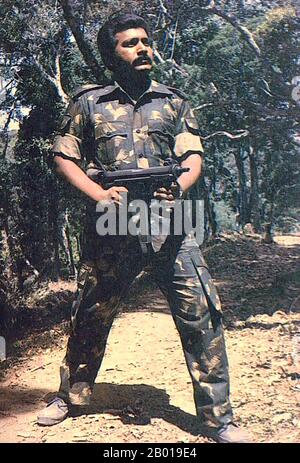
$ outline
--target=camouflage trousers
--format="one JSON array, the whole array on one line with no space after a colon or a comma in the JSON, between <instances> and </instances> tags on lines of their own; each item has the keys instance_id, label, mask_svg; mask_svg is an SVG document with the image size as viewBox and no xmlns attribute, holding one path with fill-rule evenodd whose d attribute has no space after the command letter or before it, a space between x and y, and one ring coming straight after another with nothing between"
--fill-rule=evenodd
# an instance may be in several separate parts
<instances>
[{"instance_id":1,"label":"camouflage trousers","mask_svg":"<svg viewBox=\"0 0 300 463\"><path fill-rule=\"evenodd\" d=\"M175 324L180 336L187 365L192 381L197 414L201 422L207 425L219 427L232 420L232 411L229 399L229 386L228 365L222 325L220 301L206 264L196 242L189 238L168 237L160 251L156 253L147 262L135 237L110 237L97 251L97 255L92 261L84 262L81 267L78 280L78 295L72 307L71 332L68 342L66 355L61 368L61 382L59 395L74 405L88 405L95 379L102 362L109 333L119 305L134 279L146 265L168 301Z\"/></svg>"}]
</instances>

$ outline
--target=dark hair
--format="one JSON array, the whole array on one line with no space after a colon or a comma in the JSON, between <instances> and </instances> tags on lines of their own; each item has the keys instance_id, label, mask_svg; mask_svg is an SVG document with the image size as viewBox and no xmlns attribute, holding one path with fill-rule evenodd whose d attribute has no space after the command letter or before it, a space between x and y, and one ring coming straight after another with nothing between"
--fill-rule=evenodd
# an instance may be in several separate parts
<instances>
[{"instance_id":1,"label":"dark hair","mask_svg":"<svg viewBox=\"0 0 300 463\"><path fill-rule=\"evenodd\" d=\"M114 59L115 47L117 43L115 36L119 32L133 28L143 28L146 32L149 37L150 33L149 27L146 22L143 18L135 14L131 13L118 12L111 15L103 25L99 31L97 38L98 46L102 60L106 67L111 70L113 69Z\"/></svg>"}]
</instances>

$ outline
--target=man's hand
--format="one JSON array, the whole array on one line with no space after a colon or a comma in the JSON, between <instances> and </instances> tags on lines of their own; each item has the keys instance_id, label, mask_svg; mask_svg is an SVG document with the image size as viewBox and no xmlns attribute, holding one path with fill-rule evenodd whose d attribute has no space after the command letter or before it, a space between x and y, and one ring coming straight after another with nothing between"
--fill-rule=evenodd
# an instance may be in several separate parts
<instances>
[{"instance_id":1,"label":"man's hand","mask_svg":"<svg viewBox=\"0 0 300 463\"><path fill-rule=\"evenodd\" d=\"M98 201L102 201L119 205L119 206L122 205L123 200L121 192L122 193L126 193L129 191L124 187L112 187L106 190L99 191L99 196L97 200Z\"/></svg>"},{"instance_id":2,"label":"man's hand","mask_svg":"<svg viewBox=\"0 0 300 463\"><path fill-rule=\"evenodd\" d=\"M175 199L180 197L179 193L180 191L185 195L191 187L195 184L199 177L201 172L201 167L202 161L201 157L197 154L192 154L185 160L181 163L181 167L188 167L189 171L181 174L176 183L169 189L163 188L159 188L154 194L155 199L167 201L170 206L173 206Z\"/></svg>"},{"instance_id":3,"label":"man's hand","mask_svg":"<svg viewBox=\"0 0 300 463\"><path fill-rule=\"evenodd\" d=\"M154 198L160 201L164 200L168 202L170 206L175 204L174 203L175 199L178 197L178 193L179 185L174 184L174 186L172 186L168 189L163 187L159 188L154 194Z\"/></svg>"},{"instance_id":4,"label":"man's hand","mask_svg":"<svg viewBox=\"0 0 300 463\"><path fill-rule=\"evenodd\" d=\"M54 159L58 173L62 175L74 186L90 198L96 201L106 201L120 205L122 202L122 198L120 193L129 191L124 187L112 187L106 190L105 190L98 184L94 181L90 179L82 169L71 160L65 159L59 156L55 156Z\"/></svg>"}]
</instances>

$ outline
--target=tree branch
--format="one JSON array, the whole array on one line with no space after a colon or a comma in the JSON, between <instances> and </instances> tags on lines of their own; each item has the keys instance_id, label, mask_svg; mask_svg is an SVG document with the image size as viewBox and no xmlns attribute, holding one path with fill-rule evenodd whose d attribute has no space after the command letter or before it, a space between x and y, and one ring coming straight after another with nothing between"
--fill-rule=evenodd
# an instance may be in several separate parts
<instances>
[{"instance_id":1,"label":"tree branch","mask_svg":"<svg viewBox=\"0 0 300 463\"><path fill-rule=\"evenodd\" d=\"M100 65L95 55L92 47L85 38L83 33L80 28L80 25L77 20L73 9L71 3L67 0L58 0L63 10L64 17L67 23L71 30L76 41L78 47L86 64L91 70L96 79L99 79L102 74L103 74L103 70Z\"/></svg>"},{"instance_id":2,"label":"tree branch","mask_svg":"<svg viewBox=\"0 0 300 463\"><path fill-rule=\"evenodd\" d=\"M68 95L65 93L62 87L60 76L60 72L59 55L57 55L56 60L56 65L57 67L56 72L56 76L54 77L48 74L36 57L32 57L33 61L35 65L38 69L43 77L54 86L63 103L66 105L68 103L69 99Z\"/></svg>"},{"instance_id":3,"label":"tree branch","mask_svg":"<svg viewBox=\"0 0 300 463\"><path fill-rule=\"evenodd\" d=\"M167 15L168 13L168 11L164 4L162 0L159 0L160 8L163 13Z\"/></svg>"},{"instance_id":4,"label":"tree branch","mask_svg":"<svg viewBox=\"0 0 300 463\"><path fill-rule=\"evenodd\" d=\"M291 108L281 110L273 108L270 108L265 105L250 100L246 100L247 104L251 105L254 111L259 114L268 116L281 117L285 117L296 118L300 111L296 108L290 109Z\"/></svg>"},{"instance_id":5,"label":"tree branch","mask_svg":"<svg viewBox=\"0 0 300 463\"><path fill-rule=\"evenodd\" d=\"M253 34L249 30L249 29L239 24L237 19L234 17L225 13L219 9L215 5L215 1L211 0L208 5L200 7L200 10L204 10L207 14L214 14L220 17L231 24L234 28L238 30L257 56L259 57L261 55L261 51L258 45L255 40Z\"/></svg>"},{"instance_id":6,"label":"tree branch","mask_svg":"<svg viewBox=\"0 0 300 463\"><path fill-rule=\"evenodd\" d=\"M214 103L205 103L203 104L193 108L194 112L196 110L201 110L207 107L215 106L214 105Z\"/></svg>"},{"instance_id":7,"label":"tree branch","mask_svg":"<svg viewBox=\"0 0 300 463\"><path fill-rule=\"evenodd\" d=\"M201 137L201 139L205 141L217 136L224 136L232 140L240 139L249 136L249 131L247 130L239 130L235 131L237 132L236 134L232 134L228 132L224 131L218 131L205 137Z\"/></svg>"},{"instance_id":8,"label":"tree branch","mask_svg":"<svg viewBox=\"0 0 300 463\"><path fill-rule=\"evenodd\" d=\"M1 90L0 92L0 96L3 94L5 94L7 87L15 80L14 78L12 79L7 83L6 84Z\"/></svg>"},{"instance_id":9,"label":"tree branch","mask_svg":"<svg viewBox=\"0 0 300 463\"><path fill-rule=\"evenodd\" d=\"M285 94L285 98L289 101L295 106L295 102L290 96L291 91L290 89L290 85L286 83L281 73L276 70L273 65L267 57L262 55L261 49L256 42L253 35L248 28L239 24L238 20L233 16L225 13L216 7L214 0L211 0L207 6L200 7L200 9L209 14L214 14L220 17L232 25L235 29L239 31L246 42L251 48L254 52L257 57L263 62L272 73L276 75L282 87L282 90Z\"/></svg>"},{"instance_id":10,"label":"tree branch","mask_svg":"<svg viewBox=\"0 0 300 463\"><path fill-rule=\"evenodd\" d=\"M231 24L234 28L238 30L257 56L260 57L261 55L261 51L258 45L255 40L253 35L249 30L248 28L239 24L237 19L232 16L230 16L222 11L215 7L214 7L209 11L213 14L215 14Z\"/></svg>"},{"instance_id":11,"label":"tree branch","mask_svg":"<svg viewBox=\"0 0 300 463\"><path fill-rule=\"evenodd\" d=\"M172 60L168 59L167 60L163 59L158 50L154 49L153 51L156 58L161 64L169 64L181 73L184 77L189 78L191 82L195 83L195 88L201 88L202 90L206 88L205 84L200 84L199 81L194 80L196 79L191 79L191 78L190 74L173 59Z\"/></svg>"},{"instance_id":12,"label":"tree branch","mask_svg":"<svg viewBox=\"0 0 300 463\"><path fill-rule=\"evenodd\" d=\"M7 151L9 143L9 126L12 119L15 108L16 102L14 99L13 105L10 110L8 114L8 116L4 126L3 131L0 135L0 136L4 141L4 146L3 151L1 155L1 158L5 158L6 156Z\"/></svg>"},{"instance_id":13,"label":"tree branch","mask_svg":"<svg viewBox=\"0 0 300 463\"><path fill-rule=\"evenodd\" d=\"M176 39L177 30L178 24L178 16L177 16L174 32L172 44L172 48L170 56L170 59L173 59L175 49Z\"/></svg>"},{"instance_id":14,"label":"tree branch","mask_svg":"<svg viewBox=\"0 0 300 463\"><path fill-rule=\"evenodd\" d=\"M160 63L164 64L168 63L170 64L176 69L185 77L190 77L188 72L183 68L173 59L171 60L172 59L164 60L158 51L159 50L154 49L154 55Z\"/></svg>"},{"instance_id":15,"label":"tree branch","mask_svg":"<svg viewBox=\"0 0 300 463\"><path fill-rule=\"evenodd\" d=\"M53 80L54 80L58 93L64 103L67 104L69 100L68 96L65 92L62 85L61 76L60 56L60 55L58 52L55 58L55 76Z\"/></svg>"}]
</instances>

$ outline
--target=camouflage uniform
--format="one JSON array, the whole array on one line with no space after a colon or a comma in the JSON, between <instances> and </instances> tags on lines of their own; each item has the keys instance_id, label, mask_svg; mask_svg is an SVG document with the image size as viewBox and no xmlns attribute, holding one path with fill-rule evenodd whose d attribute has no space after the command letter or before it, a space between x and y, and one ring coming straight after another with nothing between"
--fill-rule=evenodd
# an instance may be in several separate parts
<instances>
[{"instance_id":1,"label":"camouflage uniform","mask_svg":"<svg viewBox=\"0 0 300 463\"><path fill-rule=\"evenodd\" d=\"M168 301L175 324L179 332L189 372L192 379L197 413L201 421L208 425L220 427L232 420L232 412L229 400L229 386L228 367L222 326L220 301L204 260L197 244L192 236L169 236L158 253L153 253L150 263L143 254L135 236L101 237L96 234L93 214L87 214L88 222L83 255L78 281L78 295L72 309L72 331L68 342L67 353L61 368L61 378L60 395L75 405L88 405L95 379L103 359L107 338L119 304L134 279L146 265ZM202 154L197 122L184 96L174 89L153 81L148 90L135 103L116 83L105 87L95 86L85 87L78 92L69 106L60 134L55 139L53 152L76 162L86 162L86 167L103 165L108 169L115 169L159 166L168 157L176 158L180 161L195 153Z\"/></svg>"}]
</instances>

